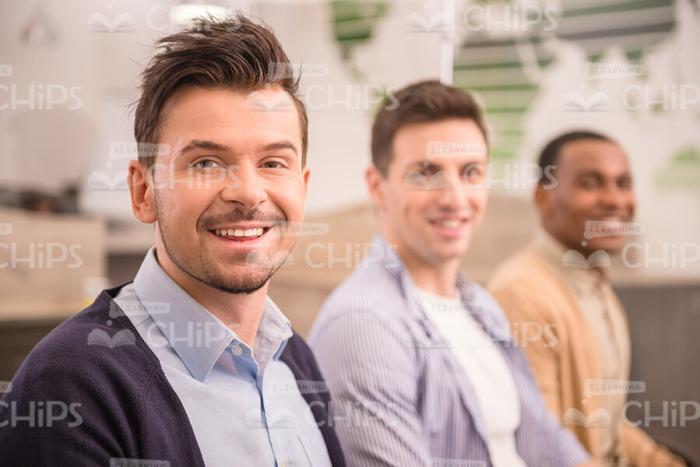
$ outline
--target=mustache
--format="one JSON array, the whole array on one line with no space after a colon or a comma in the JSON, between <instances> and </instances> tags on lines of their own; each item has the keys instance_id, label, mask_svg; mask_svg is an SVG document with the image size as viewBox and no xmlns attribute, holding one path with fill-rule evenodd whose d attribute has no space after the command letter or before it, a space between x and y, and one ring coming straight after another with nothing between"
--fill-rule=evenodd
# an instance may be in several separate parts
<instances>
[{"instance_id":1,"label":"mustache","mask_svg":"<svg viewBox=\"0 0 700 467\"><path fill-rule=\"evenodd\" d=\"M283 224L287 221L283 215L275 213L266 213L256 208L246 210L241 208L233 209L235 210L220 214L216 214L201 218L199 223L201 228L209 230L209 227L213 227L217 225L229 223L234 223L242 221L255 221L264 223L279 224Z\"/></svg>"}]
</instances>

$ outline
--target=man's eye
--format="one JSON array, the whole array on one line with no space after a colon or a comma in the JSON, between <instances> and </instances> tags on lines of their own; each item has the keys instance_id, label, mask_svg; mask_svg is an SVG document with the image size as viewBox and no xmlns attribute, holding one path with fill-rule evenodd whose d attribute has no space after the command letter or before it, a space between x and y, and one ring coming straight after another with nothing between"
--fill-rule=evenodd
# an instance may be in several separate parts
<instances>
[{"instance_id":1,"label":"man's eye","mask_svg":"<svg viewBox=\"0 0 700 467\"><path fill-rule=\"evenodd\" d=\"M584 188L585 189L595 189L598 185L597 181L595 179L589 178L584 178L586 179L581 179L579 183L580 187Z\"/></svg>"},{"instance_id":2,"label":"man's eye","mask_svg":"<svg viewBox=\"0 0 700 467\"><path fill-rule=\"evenodd\" d=\"M220 167L221 165L220 163L215 160L211 159L202 159L192 164L192 167L206 169Z\"/></svg>"},{"instance_id":3,"label":"man's eye","mask_svg":"<svg viewBox=\"0 0 700 467\"><path fill-rule=\"evenodd\" d=\"M418 169L417 168L417 173L418 173L424 176L429 177L436 173L435 169L432 167L422 167Z\"/></svg>"},{"instance_id":4,"label":"man's eye","mask_svg":"<svg viewBox=\"0 0 700 467\"><path fill-rule=\"evenodd\" d=\"M632 185L632 181L630 179L624 178L626 179L623 179L618 182L618 186L620 189L627 190L631 189Z\"/></svg>"},{"instance_id":5,"label":"man's eye","mask_svg":"<svg viewBox=\"0 0 700 467\"><path fill-rule=\"evenodd\" d=\"M425 187L428 183L428 179L427 175L420 170L412 170L406 175L404 179L407 184L414 186L418 186Z\"/></svg>"},{"instance_id":6,"label":"man's eye","mask_svg":"<svg viewBox=\"0 0 700 467\"><path fill-rule=\"evenodd\" d=\"M475 165L473 166L468 166L464 169L463 176L466 180L473 182L477 182L481 179L483 175L483 171L481 167Z\"/></svg>"},{"instance_id":7,"label":"man's eye","mask_svg":"<svg viewBox=\"0 0 700 467\"><path fill-rule=\"evenodd\" d=\"M273 161L267 161L262 164L263 169L264 168L284 168L284 163L283 165L280 161L276 161L272 160Z\"/></svg>"}]
</instances>

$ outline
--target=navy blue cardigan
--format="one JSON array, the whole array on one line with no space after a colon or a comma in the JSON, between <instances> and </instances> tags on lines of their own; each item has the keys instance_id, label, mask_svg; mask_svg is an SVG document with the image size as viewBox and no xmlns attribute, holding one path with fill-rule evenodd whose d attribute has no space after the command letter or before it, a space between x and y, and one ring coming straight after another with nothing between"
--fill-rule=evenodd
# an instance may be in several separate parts
<instances>
[{"instance_id":1,"label":"navy blue cardigan","mask_svg":"<svg viewBox=\"0 0 700 467\"><path fill-rule=\"evenodd\" d=\"M32 350L13 379L10 391L4 394L0 403L0 466L99 466L144 465L200 467L205 465L187 415L178 397L164 375L157 358L113 300L121 287L103 291L92 305L57 327ZM329 418L329 393L301 391L310 406L325 441L333 466L345 466L340 445ZM286 346L281 358L290 368L297 380L322 382L322 377L312 354L305 342L295 333ZM124 345L114 348L88 345L88 334L99 328L112 337L116 332L135 336L135 345ZM145 460L160 461L148 464Z\"/></svg>"}]
</instances>

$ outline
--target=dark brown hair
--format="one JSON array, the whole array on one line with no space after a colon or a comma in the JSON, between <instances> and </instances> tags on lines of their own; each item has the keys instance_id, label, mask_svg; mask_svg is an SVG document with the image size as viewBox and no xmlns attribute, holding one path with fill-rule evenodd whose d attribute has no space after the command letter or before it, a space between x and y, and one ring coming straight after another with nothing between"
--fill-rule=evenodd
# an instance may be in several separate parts
<instances>
[{"instance_id":1,"label":"dark brown hair","mask_svg":"<svg viewBox=\"0 0 700 467\"><path fill-rule=\"evenodd\" d=\"M136 105L134 132L138 146L139 160L149 168L155 161L157 153L153 149L158 141L158 126L162 110L176 90L185 86L219 87L245 91L253 91L269 86L280 86L291 96L299 116L302 141L302 165L305 165L308 140L308 121L304 105L296 95L299 79L295 77L289 59L272 31L265 26L257 24L244 16L240 15L226 20L199 19L187 30L160 39L156 44L158 51L151 59L142 74L141 95Z\"/></svg>"},{"instance_id":2,"label":"dark brown hair","mask_svg":"<svg viewBox=\"0 0 700 467\"><path fill-rule=\"evenodd\" d=\"M373 163L382 175L386 175L393 156L393 140L399 129L409 124L433 122L453 118L466 118L474 121L484 135L488 143L488 138L480 107L473 97L468 93L458 88L443 84L435 80L429 80L412 84L385 98L375 118L372 130L371 150Z\"/></svg>"}]
</instances>

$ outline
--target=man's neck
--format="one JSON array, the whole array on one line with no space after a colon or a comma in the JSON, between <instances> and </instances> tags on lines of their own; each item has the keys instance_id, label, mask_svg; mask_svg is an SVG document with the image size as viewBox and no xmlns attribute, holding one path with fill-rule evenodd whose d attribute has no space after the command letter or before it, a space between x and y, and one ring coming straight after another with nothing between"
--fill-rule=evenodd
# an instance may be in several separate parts
<instances>
[{"instance_id":1,"label":"man's neck","mask_svg":"<svg viewBox=\"0 0 700 467\"><path fill-rule=\"evenodd\" d=\"M408 270L416 286L420 288L446 298L451 298L455 297L457 293L456 286L459 269L459 262L456 269L453 262L439 265L430 265L422 264L408 260L402 256Z\"/></svg>"},{"instance_id":2,"label":"man's neck","mask_svg":"<svg viewBox=\"0 0 700 467\"><path fill-rule=\"evenodd\" d=\"M543 226L536 235L536 242L548 250L553 250L560 251L562 256L568 250L572 250L577 252L583 256L583 258L589 262L587 270L594 271L604 280L608 280L609 273L608 268L609 264L605 263L596 263L597 258L591 255L598 254L599 251L604 251L604 255L607 255L608 259L617 253L601 250L592 250L583 246L579 243L568 242L565 238L558 236L550 230ZM557 258L559 262L563 258Z\"/></svg>"},{"instance_id":3,"label":"man's neck","mask_svg":"<svg viewBox=\"0 0 700 467\"><path fill-rule=\"evenodd\" d=\"M456 258L448 261L438 262L428 262L411 253L408 249L397 245L397 251L416 286L420 288L441 296L449 298L453 298L457 294L456 287L460 266L460 259Z\"/></svg>"},{"instance_id":4,"label":"man's neck","mask_svg":"<svg viewBox=\"0 0 700 467\"><path fill-rule=\"evenodd\" d=\"M263 315L269 282L256 291L249 294L234 294L214 288L192 277L175 264L162 247L158 246L156 256L159 264L165 273L179 286L205 309L236 333L239 339L252 349L254 348L256 334Z\"/></svg>"}]
</instances>

